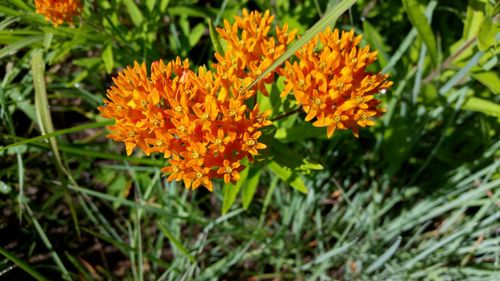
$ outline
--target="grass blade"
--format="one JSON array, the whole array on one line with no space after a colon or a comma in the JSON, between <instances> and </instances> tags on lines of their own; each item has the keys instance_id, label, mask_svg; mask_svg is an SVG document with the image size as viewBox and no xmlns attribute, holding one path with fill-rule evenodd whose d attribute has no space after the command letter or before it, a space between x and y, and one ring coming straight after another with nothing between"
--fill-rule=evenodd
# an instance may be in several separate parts
<instances>
[{"instance_id":1,"label":"grass blade","mask_svg":"<svg viewBox=\"0 0 500 281\"><path fill-rule=\"evenodd\" d=\"M33 44L40 42L42 42L43 38L43 36L30 36L8 45L1 49L0 50L0 59L8 55L10 55L20 49Z\"/></svg>"},{"instance_id":2,"label":"grass blade","mask_svg":"<svg viewBox=\"0 0 500 281\"><path fill-rule=\"evenodd\" d=\"M160 229L163 233L176 248L193 263L195 262L195 258L191 255L190 256L189 252L183 245L162 223L158 221L157 224Z\"/></svg>"},{"instance_id":3,"label":"grass blade","mask_svg":"<svg viewBox=\"0 0 500 281\"><path fill-rule=\"evenodd\" d=\"M53 132L54 130L47 97L44 73L45 64L43 58L43 50L38 49L33 52L32 63L32 70L33 80L35 92L35 105L36 113L39 125L42 135ZM58 147L55 137L49 138L49 143L53 153L56 160L57 166L64 171L64 169Z\"/></svg>"},{"instance_id":4,"label":"grass blade","mask_svg":"<svg viewBox=\"0 0 500 281\"><path fill-rule=\"evenodd\" d=\"M371 264L368 268L366 272L370 273L374 271L380 267L394 255L399 247L402 239L403 238L399 237L398 238L394 244L385 252Z\"/></svg>"},{"instance_id":5,"label":"grass blade","mask_svg":"<svg viewBox=\"0 0 500 281\"><path fill-rule=\"evenodd\" d=\"M14 263L37 280L42 281L48 281L48 279L46 278L28 264L22 260L17 258L17 257L5 250L4 248L0 247L0 254Z\"/></svg>"},{"instance_id":6,"label":"grass blade","mask_svg":"<svg viewBox=\"0 0 500 281\"><path fill-rule=\"evenodd\" d=\"M70 275L59 256L55 250L54 250L52 245L41 225L39 223L29 206L26 203L25 207L32 221L35 228L43 243L46 247L51 253L51 255L55 263L61 272L63 280L72 280L71 276Z\"/></svg>"},{"instance_id":7,"label":"grass blade","mask_svg":"<svg viewBox=\"0 0 500 281\"><path fill-rule=\"evenodd\" d=\"M4 147L0 147L0 152L12 148L22 145L36 142L48 139L49 138L63 135L94 128L100 128L105 126L112 125L115 121L110 120L108 121L98 122L86 124L81 125L65 129L55 131L36 137L24 140L8 145Z\"/></svg>"}]
</instances>

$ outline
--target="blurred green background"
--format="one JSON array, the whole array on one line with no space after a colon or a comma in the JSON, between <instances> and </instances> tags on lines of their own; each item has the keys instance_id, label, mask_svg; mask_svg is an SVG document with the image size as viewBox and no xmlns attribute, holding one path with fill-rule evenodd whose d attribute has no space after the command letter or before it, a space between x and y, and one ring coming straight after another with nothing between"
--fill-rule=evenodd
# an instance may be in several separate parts
<instances>
[{"instance_id":1,"label":"blurred green background","mask_svg":"<svg viewBox=\"0 0 500 281\"><path fill-rule=\"evenodd\" d=\"M324 129L313 128L299 113L276 122L273 166L259 161L246 180L232 191L217 182L215 192L185 190L181 184L167 183L160 170L165 161L159 156L149 158L137 153L127 158L122 145L106 139L104 123L97 113L114 74L135 61L169 60L177 56L189 58L195 65L209 64L214 60L208 20L217 25L246 9L271 10L279 24L287 23L302 34L340 1L193 1L144 0L84 1L84 11L73 27L65 25L54 27L35 11L32 1L4 0L0 5L0 279L13 280L269 280L498 280L500 265L499 95L498 44L500 28L499 3L487 0L452 1L382 0L360 0L335 22L337 29L354 29L380 56L370 71L390 73L394 86L381 98L388 111L373 128L362 129L358 140L349 132L338 132L329 140ZM277 113L286 111L290 105L276 97L280 83L272 87L271 102ZM54 138L38 138L45 129ZM298 158L300 166L285 167Z\"/></svg>"}]
</instances>

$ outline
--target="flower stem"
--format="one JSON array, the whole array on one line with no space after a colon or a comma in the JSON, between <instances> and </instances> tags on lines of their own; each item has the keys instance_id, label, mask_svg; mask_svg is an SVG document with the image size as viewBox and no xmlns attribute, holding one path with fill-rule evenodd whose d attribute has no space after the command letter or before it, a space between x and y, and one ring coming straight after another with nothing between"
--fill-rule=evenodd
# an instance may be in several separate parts
<instances>
[{"instance_id":1,"label":"flower stem","mask_svg":"<svg viewBox=\"0 0 500 281\"><path fill-rule=\"evenodd\" d=\"M285 118L298 112L302 109L300 107L296 109L285 113L276 117L270 120L274 122L275 121Z\"/></svg>"}]
</instances>

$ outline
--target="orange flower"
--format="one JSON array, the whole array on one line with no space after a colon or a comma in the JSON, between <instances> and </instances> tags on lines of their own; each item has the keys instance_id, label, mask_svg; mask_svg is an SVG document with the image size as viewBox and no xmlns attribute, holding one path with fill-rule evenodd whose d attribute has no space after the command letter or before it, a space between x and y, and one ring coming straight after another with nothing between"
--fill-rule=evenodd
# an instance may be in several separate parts
<instances>
[{"instance_id":1,"label":"orange flower","mask_svg":"<svg viewBox=\"0 0 500 281\"><path fill-rule=\"evenodd\" d=\"M239 172L245 168L238 162L234 162L232 163L228 160L224 160L223 165L225 165L217 170L217 174L223 174L224 176L224 181L226 184L230 182L234 183L239 180L240 176L239 177Z\"/></svg>"},{"instance_id":2,"label":"orange flower","mask_svg":"<svg viewBox=\"0 0 500 281\"><path fill-rule=\"evenodd\" d=\"M45 16L46 20L52 22L54 26L62 25L64 22L73 23L73 17L77 16L81 13L82 7L82 3L78 0L35 0L35 5L37 13Z\"/></svg>"},{"instance_id":3,"label":"orange flower","mask_svg":"<svg viewBox=\"0 0 500 281\"><path fill-rule=\"evenodd\" d=\"M377 108L380 103L374 95L387 89L393 84L388 80L388 74L372 74L366 71L367 67L376 60L377 51L369 52L369 46L362 48L358 47L361 40L361 35L354 37L354 31L344 32L339 37L339 32L336 28L333 32L329 29L319 34L296 53L297 61L292 63L288 61L282 73L286 78L285 87L281 95L286 96L290 91L294 94L297 104L301 105L306 114L306 122L315 119L312 126L321 127L327 127L327 134L330 138L337 129L345 130L350 128L357 138L359 127L374 126L372 118L382 115L383 109ZM320 51L316 49L318 45L322 47Z\"/></svg>"},{"instance_id":4,"label":"orange flower","mask_svg":"<svg viewBox=\"0 0 500 281\"><path fill-rule=\"evenodd\" d=\"M145 64L134 63L134 67L122 70L114 80L115 85L108 90L105 106L99 108L103 117L115 119L115 125L109 127L111 132L108 137L125 143L129 156L136 146L147 154L154 153L162 153L168 160L170 165L161 170L169 175L167 181L183 181L186 187L195 189L202 185L212 191L214 178L223 178L225 182L236 182L243 167L240 163L245 158L252 160L259 150L266 147L257 141L262 133L257 130L271 123L266 119L270 112L260 112L257 105L250 111L245 102L249 96L241 93L240 89L251 82L247 79L238 79L226 86L220 82L220 77L201 66L196 73L189 69L189 61L177 59L166 64L161 61L152 62L151 75L147 75Z\"/></svg>"},{"instance_id":5,"label":"orange flower","mask_svg":"<svg viewBox=\"0 0 500 281\"><path fill-rule=\"evenodd\" d=\"M217 28L217 31L222 39L227 42L224 54L216 53L215 56L218 63L213 65L223 84L229 86L237 78L254 80L279 57L286 51L286 46L294 40L297 31L295 30L289 33L287 23L281 28L276 25L276 37L269 35L274 18L269 11L265 11L263 14L256 11L248 12L248 10L244 9L241 16L234 16L235 22L231 25L228 20L224 20L224 28ZM268 95L265 85L274 82L274 72L271 72L262 79L256 86L263 94ZM246 93L251 96L254 93Z\"/></svg>"}]
</instances>

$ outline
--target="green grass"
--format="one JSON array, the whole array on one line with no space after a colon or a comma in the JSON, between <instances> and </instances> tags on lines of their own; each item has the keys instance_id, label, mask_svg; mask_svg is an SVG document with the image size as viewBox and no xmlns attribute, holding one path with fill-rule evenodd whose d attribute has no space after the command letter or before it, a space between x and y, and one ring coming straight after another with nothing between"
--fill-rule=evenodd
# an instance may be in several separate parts
<instances>
[{"instance_id":1,"label":"green grass","mask_svg":"<svg viewBox=\"0 0 500 281\"><path fill-rule=\"evenodd\" d=\"M134 61L168 60L176 56L189 57L194 64L211 64L216 39L209 24L219 25L245 8L273 11L278 21L304 32L320 20L320 14L331 19L318 24L331 24L340 3L345 10L352 1L221 1L220 5L197 0L85 1L85 10L73 28L66 25L55 28L34 12L32 1L7 0L0 3L0 162L0 279L12 280L210 280L496 280L500 267L500 169L498 43L498 4L488 0L460 1L359 1L335 21L336 28L355 29L380 55L372 70L390 73L394 85L382 98L387 111L374 128L362 129L358 140L348 132L338 132L329 140L324 132L303 121L302 112L274 122L278 128L270 150L273 160L256 162L238 185L224 188L218 181L214 192L185 190L181 184L168 183L160 171L166 161L158 156L147 157L138 153L127 158L122 145L105 139L107 120L100 117L97 110L115 74ZM280 112L294 109L274 98L282 84L276 84L266 105Z\"/></svg>"}]
</instances>

